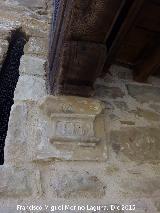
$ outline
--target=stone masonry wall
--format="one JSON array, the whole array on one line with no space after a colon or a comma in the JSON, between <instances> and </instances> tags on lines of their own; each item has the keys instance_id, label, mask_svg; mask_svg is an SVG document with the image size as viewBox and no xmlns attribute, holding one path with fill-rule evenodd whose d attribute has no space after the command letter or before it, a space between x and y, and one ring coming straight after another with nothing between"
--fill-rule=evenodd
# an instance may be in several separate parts
<instances>
[{"instance_id":1,"label":"stone masonry wall","mask_svg":"<svg viewBox=\"0 0 160 213\"><path fill-rule=\"evenodd\" d=\"M8 46L8 42L11 36L12 32L17 29L21 29L29 38L29 40L25 47L25 53L22 58L20 70L20 76L16 91L15 92L15 100L22 99L35 99L43 96L47 94L46 85L46 78L48 46L48 39L50 26L51 12L51 2L48 0L39 0L33 1L27 0L21 1L12 0L8 0L0 2L0 37L1 41L0 48L0 67L4 60L7 50ZM27 64L31 66L26 69ZM38 73L35 71L38 70Z\"/></svg>"},{"instance_id":2,"label":"stone masonry wall","mask_svg":"<svg viewBox=\"0 0 160 213\"><path fill-rule=\"evenodd\" d=\"M150 77L148 84L143 84L137 83L132 80L132 74L131 70L124 68L116 66L112 66L109 74L107 74L104 80L98 80L96 84L96 97L101 100L106 104L106 108L109 115L110 121L110 143L114 151L118 156L123 155L126 159L126 157L131 160L142 163L143 162L158 162L160 159L160 142L159 144L160 137L159 133L160 123L160 109L159 111L160 103L160 79L154 77Z\"/></svg>"},{"instance_id":3,"label":"stone masonry wall","mask_svg":"<svg viewBox=\"0 0 160 213\"><path fill-rule=\"evenodd\" d=\"M160 113L160 79L151 77L148 84L133 83L131 71L114 65L104 79L98 79L95 85L96 93L92 99L73 97L53 97L47 95L46 81L48 38L50 19L50 13L47 0L34 1L25 0L21 1L7 0L0 3L0 37L2 41L1 45L0 64L4 60L8 43L8 38L13 30L20 27L29 36L29 40L24 49L25 53L21 59L20 72L20 77L15 91L14 104L11 111L5 149L5 163L0 168L0 213L33 212L49 213L54 210L51 206L58 205L71 205L66 207L67 211L58 209L56 212L131 212L126 210L119 210L109 211L91 209L91 206L106 205L114 204L116 206L123 204L129 204L136 207L135 213L156 213L160 212ZM26 206L37 205L39 210L30 211ZM85 208L80 211L76 209L78 205Z\"/></svg>"}]
</instances>

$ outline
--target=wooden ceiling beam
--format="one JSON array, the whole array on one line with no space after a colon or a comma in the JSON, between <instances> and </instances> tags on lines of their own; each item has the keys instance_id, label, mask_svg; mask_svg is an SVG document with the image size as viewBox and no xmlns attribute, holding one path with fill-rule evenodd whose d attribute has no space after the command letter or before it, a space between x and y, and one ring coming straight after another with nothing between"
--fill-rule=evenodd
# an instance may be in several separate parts
<instances>
[{"instance_id":1,"label":"wooden ceiling beam","mask_svg":"<svg viewBox=\"0 0 160 213\"><path fill-rule=\"evenodd\" d=\"M134 70L134 80L138 82L146 82L149 76L155 73L160 66L160 43L155 42L155 44L149 52L149 53L143 62L138 65Z\"/></svg>"},{"instance_id":2,"label":"wooden ceiling beam","mask_svg":"<svg viewBox=\"0 0 160 213\"><path fill-rule=\"evenodd\" d=\"M145 1L146 0L127 0L123 5L123 6L119 15L116 20L116 21L112 27L111 33L106 42L107 47L107 55L105 64L101 74L101 76L104 76L108 71L111 64L115 63L116 55L118 50L119 50L122 43L125 37L129 31L132 27Z\"/></svg>"},{"instance_id":3,"label":"wooden ceiling beam","mask_svg":"<svg viewBox=\"0 0 160 213\"><path fill-rule=\"evenodd\" d=\"M60 0L58 7L57 14L54 13L52 27L50 35L50 42L49 61L50 67L49 72L50 92L53 94L71 94L83 96L89 96L93 94L93 85L96 79L101 72L105 61L106 55L106 40L107 36L116 14L121 4L121 0L84 0L86 1L78 0Z\"/></svg>"}]
</instances>

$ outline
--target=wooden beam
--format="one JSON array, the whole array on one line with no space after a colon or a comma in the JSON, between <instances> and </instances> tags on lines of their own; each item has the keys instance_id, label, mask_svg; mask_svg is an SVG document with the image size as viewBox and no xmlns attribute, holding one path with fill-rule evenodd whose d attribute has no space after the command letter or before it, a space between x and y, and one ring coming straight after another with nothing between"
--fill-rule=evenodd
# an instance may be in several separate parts
<instances>
[{"instance_id":1,"label":"wooden beam","mask_svg":"<svg viewBox=\"0 0 160 213\"><path fill-rule=\"evenodd\" d=\"M114 63L114 60L116 56L117 50L119 50L120 47L124 38L128 32L131 28L145 1L146 0L127 0L123 6L119 15L119 17L117 17L117 19L107 40L106 44L108 48L107 49L107 55L106 60L103 71L102 70L101 76L104 76L109 69L110 65Z\"/></svg>"},{"instance_id":2,"label":"wooden beam","mask_svg":"<svg viewBox=\"0 0 160 213\"><path fill-rule=\"evenodd\" d=\"M138 81L139 82L146 82L149 76L153 74L157 69L158 68L160 67L160 43L158 43L154 42L156 43L154 47L150 50L148 55L143 62L138 65L135 69L135 73L134 80Z\"/></svg>"},{"instance_id":3,"label":"wooden beam","mask_svg":"<svg viewBox=\"0 0 160 213\"><path fill-rule=\"evenodd\" d=\"M118 9L121 4L121 0L84 0L86 1L78 0L60 0L59 5L56 16L56 19L53 15L53 26L51 30L50 37L50 41L49 62L50 66L49 72L50 92L53 94L71 94L85 96L90 96L93 92L93 85L96 79L101 72L105 61L106 55L106 46L105 44L108 33Z\"/></svg>"}]
</instances>

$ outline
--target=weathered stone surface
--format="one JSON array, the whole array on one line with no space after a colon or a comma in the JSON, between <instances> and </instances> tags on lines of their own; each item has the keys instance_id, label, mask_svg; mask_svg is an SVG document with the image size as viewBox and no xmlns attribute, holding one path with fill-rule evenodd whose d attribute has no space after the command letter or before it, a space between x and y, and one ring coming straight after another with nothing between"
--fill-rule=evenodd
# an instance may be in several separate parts
<instances>
[{"instance_id":1,"label":"weathered stone surface","mask_svg":"<svg viewBox=\"0 0 160 213\"><path fill-rule=\"evenodd\" d=\"M29 54L41 56L45 56L46 57L48 53L48 40L46 39L31 37L25 46L24 50L25 54Z\"/></svg>"},{"instance_id":2,"label":"weathered stone surface","mask_svg":"<svg viewBox=\"0 0 160 213\"><path fill-rule=\"evenodd\" d=\"M160 197L159 197L155 198L155 199L154 203L157 211L160 212Z\"/></svg>"},{"instance_id":3,"label":"weathered stone surface","mask_svg":"<svg viewBox=\"0 0 160 213\"><path fill-rule=\"evenodd\" d=\"M24 31L25 31L27 35L35 37L47 38L49 34L49 26L45 21L33 19L31 19L27 22L22 22L22 27Z\"/></svg>"},{"instance_id":4,"label":"weathered stone surface","mask_svg":"<svg viewBox=\"0 0 160 213\"><path fill-rule=\"evenodd\" d=\"M5 151L6 153L6 161L12 163L30 161L47 161L52 159L71 160L89 160L93 161L100 160L106 160L107 156L107 151L106 144L107 144L105 132L106 127L103 113L102 112L103 108L100 102L95 100L66 96L59 97L49 96L38 102L30 101L22 102L13 107L11 113ZM21 122L22 130L18 127ZM19 154L23 152L23 155ZM14 138L14 141L11 139Z\"/></svg>"},{"instance_id":5,"label":"weathered stone surface","mask_svg":"<svg viewBox=\"0 0 160 213\"><path fill-rule=\"evenodd\" d=\"M6 56L7 50L8 50L8 46L9 44L7 40L4 40L0 39L0 64L2 64Z\"/></svg>"},{"instance_id":6,"label":"weathered stone surface","mask_svg":"<svg viewBox=\"0 0 160 213\"><path fill-rule=\"evenodd\" d=\"M2 20L0 22L0 30L2 31L3 30L4 31L9 30L13 30L20 27L20 23L17 19L17 21L13 21L8 19L2 18Z\"/></svg>"},{"instance_id":7,"label":"weathered stone surface","mask_svg":"<svg viewBox=\"0 0 160 213\"><path fill-rule=\"evenodd\" d=\"M40 102L40 107L44 112L47 116L51 116L54 113L59 113L74 114L93 115L97 115L101 113L104 107L104 106L100 101L92 99L82 98L74 96L48 96L43 98Z\"/></svg>"},{"instance_id":8,"label":"weathered stone surface","mask_svg":"<svg viewBox=\"0 0 160 213\"><path fill-rule=\"evenodd\" d=\"M111 65L110 69L110 73L106 74L106 76L104 80L107 82L108 82L110 76L110 80L114 81L127 80L125 81L131 80L129 81L133 80L133 73L132 75L133 70L130 69L122 66L113 64L114 65Z\"/></svg>"},{"instance_id":9,"label":"weathered stone surface","mask_svg":"<svg viewBox=\"0 0 160 213\"><path fill-rule=\"evenodd\" d=\"M85 198L100 198L104 196L105 194L105 187L103 183L95 176L93 176L87 172L71 171L65 171L63 174L59 173L55 173L57 174L50 178L50 186L53 188L50 190L54 190L56 193L57 197L62 198L76 198L80 197Z\"/></svg>"},{"instance_id":10,"label":"weathered stone surface","mask_svg":"<svg viewBox=\"0 0 160 213\"><path fill-rule=\"evenodd\" d=\"M45 2L47 1L43 0L33 0L35 1L29 0L6 0L6 2L11 4L11 3L15 4L19 4L26 7L31 8L45 8L46 7L46 3Z\"/></svg>"},{"instance_id":11,"label":"weathered stone surface","mask_svg":"<svg viewBox=\"0 0 160 213\"><path fill-rule=\"evenodd\" d=\"M49 25L47 20L41 18L33 12L28 10L27 8L24 8L16 6L9 5L5 4L5 5L0 2L0 20L1 18L0 25L0 33L1 31L3 36L3 31L8 31L9 34L10 30L12 30L12 31L19 28L23 28L22 29L27 35L35 37L47 37L49 32Z\"/></svg>"},{"instance_id":12,"label":"weathered stone surface","mask_svg":"<svg viewBox=\"0 0 160 213\"><path fill-rule=\"evenodd\" d=\"M155 110L155 112L160 113L160 105L156 104L151 104L149 105L151 109Z\"/></svg>"},{"instance_id":13,"label":"weathered stone surface","mask_svg":"<svg viewBox=\"0 0 160 213\"><path fill-rule=\"evenodd\" d=\"M0 31L0 39L4 39L4 40L8 39L11 35L11 30L7 29L3 29L1 26Z\"/></svg>"},{"instance_id":14,"label":"weathered stone surface","mask_svg":"<svg viewBox=\"0 0 160 213\"><path fill-rule=\"evenodd\" d=\"M160 121L160 115L157 113L150 110L148 110L141 108L136 108L138 109L134 111L134 110L130 112L133 112L136 116L141 117L149 121Z\"/></svg>"},{"instance_id":15,"label":"weathered stone surface","mask_svg":"<svg viewBox=\"0 0 160 213\"><path fill-rule=\"evenodd\" d=\"M19 196L28 196L32 194L31 177L31 173L30 173L25 170L20 169L16 169L9 167L0 167L0 177L1 175L0 182L0 198L7 196L9 197L12 196L12 197Z\"/></svg>"},{"instance_id":16,"label":"weathered stone surface","mask_svg":"<svg viewBox=\"0 0 160 213\"><path fill-rule=\"evenodd\" d=\"M120 110L123 111L128 111L129 109L129 108L126 103L127 102L119 101L114 101L115 106Z\"/></svg>"},{"instance_id":17,"label":"weathered stone surface","mask_svg":"<svg viewBox=\"0 0 160 213\"><path fill-rule=\"evenodd\" d=\"M48 135L50 143L52 144L52 149L54 154L50 154L46 152L46 157L42 148L37 154L37 159L50 158L48 157L53 155L55 158L59 158L69 160L80 160L84 159L89 160L104 160L106 157L106 151L105 130L106 128L102 113L103 107L100 102L95 100L75 97L67 97L63 96L59 97L49 96L44 99L40 104L40 109L42 114L46 116L45 120L52 119L51 124L48 131L50 135Z\"/></svg>"},{"instance_id":18,"label":"weathered stone surface","mask_svg":"<svg viewBox=\"0 0 160 213\"><path fill-rule=\"evenodd\" d=\"M46 83L45 80L39 77L26 75L21 75L19 78L16 89L15 90L14 100L28 100L26 99L33 100L37 100L42 97L46 95L47 93L46 87Z\"/></svg>"},{"instance_id":19,"label":"weathered stone surface","mask_svg":"<svg viewBox=\"0 0 160 213\"><path fill-rule=\"evenodd\" d=\"M119 87L109 87L100 85L96 85L96 96L100 97L98 98L106 99L107 97L110 98L114 99L118 98L122 98L126 95L125 94Z\"/></svg>"},{"instance_id":20,"label":"weathered stone surface","mask_svg":"<svg viewBox=\"0 0 160 213\"><path fill-rule=\"evenodd\" d=\"M16 168L0 169L0 212L9 213L16 212L17 199L21 203L38 203L38 199L37 195L42 194L39 204L42 204L41 198L45 204L51 203L51 204L74 200L74 204L79 205L82 200L98 205L101 203L112 203L111 199L116 197L117 201L120 199L124 200L129 197L138 199L141 205L140 208L132 198L131 200L137 207L136 213L145 212L152 213L160 210L159 193L159 177L160 173L159 166L156 162L160 162L159 153L159 124L154 111L159 113L159 105L155 103L151 105L147 105L148 101L158 100L158 95L154 93L154 90L148 94L144 105L140 106L122 90L123 86L119 88L119 83L111 82L106 79L102 82L107 86L99 86L98 90L100 99L104 100L106 104L107 113L103 113L103 108L98 101L71 97L48 97L40 101L36 101L46 93L45 80L36 76L27 76L30 75L39 75L39 68L34 69L32 65L28 73L28 67L33 63L29 61L24 65L28 75L22 75L26 72L23 67L20 79L21 83L17 85L19 91L15 93L15 104L12 108L8 130L5 149L5 165L13 165L20 167L34 166L41 169L42 180L39 172ZM47 37L47 22L29 10L22 7L11 7L8 11L0 5L0 17L1 21L0 36L2 38L10 37L11 30L21 27L31 36L29 41L25 48L25 54L44 57L46 53L45 44L42 39ZM113 149L106 150L108 131L108 126L104 129L104 118L106 118L106 122L110 129L119 127L122 125L130 125L131 127L123 130L113 132L111 139ZM136 128L131 126L137 124L140 120L143 125L147 124L140 118L144 118L149 121L156 121L157 128ZM113 76L116 81L120 78L126 80L131 71L126 75L117 68L117 74ZM141 162L148 162L145 164L138 164L134 162L119 162L125 155L131 160ZM96 162L86 162L91 161L106 160L108 150L111 164ZM138 108L135 121L128 117L128 114L134 114L132 110ZM150 199L154 199L155 209L150 207ZM147 96L142 91L140 99L144 103L143 96ZM5 208L7 204L12 207L10 211ZM118 125L113 126L114 120L117 120ZM111 123L107 116L108 113L112 119ZM120 113L125 111L129 111L127 115ZM43 213L50 212L47 210L43 210ZM84 141L84 134L88 135ZM60 160L60 162L53 162L53 160ZM35 199L31 199L35 192ZM135 104L131 110L130 108L133 103ZM116 159L113 150L117 153ZM153 113L148 112L149 107ZM41 182L43 187L43 196L42 193ZM90 121L93 125L87 125ZM88 142L88 138L94 139ZM143 205L143 199L147 202ZM18 0L20 4L24 2ZM36 4L35 1L30 4ZM38 39L32 36L38 36ZM55 169L61 167L58 171ZM113 156L114 162L111 161ZM51 172L48 167L52 168ZM66 162L68 160L73 162ZM125 203L131 203L127 201Z\"/></svg>"},{"instance_id":21,"label":"weathered stone surface","mask_svg":"<svg viewBox=\"0 0 160 213\"><path fill-rule=\"evenodd\" d=\"M31 76L32 75L36 76L43 77L46 75L45 68L46 70L46 60L33 56L27 55L23 55L25 56L22 56L19 70L20 72L20 74L26 74Z\"/></svg>"},{"instance_id":22,"label":"weathered stone surface","mask_svg":"<svg viewBox=\"0 0 160 213\"><path fill-rule=\"evenodd\" d=\"M160 89L159 87L155 87L142 85L136 85L128 84L127 86L129 95L130 95L138 101L138 102L143 103L147 103L151 101L154 102L160 102Z\"/></svg>"},{"instance_id":23,"label":"weathered stone surface","mask_svg":"<svg viewBox=\"0 0 160 213\"><path fill-rule=\"evenodd\" d=\"M159 128L142 127L138 127L136 128L124 128L116 131L112 131L111 134L111 141L113 150L117 153L117 154L122 153L126 156L131 160L136 161L141 161L150 162L159 161L160 159L160 145L159 140L160 136L160 132Z\"/></svg>"},{"instance_id":24,"label":"weathered stone surface","mask_svg":"<svg viewBox=\"0 0 160 213\"><path fill-rule=\"evenodd\" d=\"M123 189L126 189L129 193L133 195L134 193L134 196L139 195L149 197L160 196L160 176L145 178L138 176L140 177L134 178L129 179L131 180L126 180L126 179L122 181L121 185Z\"/></svg>"},{"instance_id":25,"label":"weathered stone surface","mask_svg":"<svg viewBox=\"0 0 160 213\"><path fill-rule=\"evenodd\" d=\"M16 164L15 162L27 161L28 153L26 152L29 152L27 144L27 106L26 104L23 104L19 105L13 105L11 110L9 123L8 126L7 138L6 139L5 152L4 159L5 157L5 162L10 162L10 164Z\"/></svg>"}]
</instances>

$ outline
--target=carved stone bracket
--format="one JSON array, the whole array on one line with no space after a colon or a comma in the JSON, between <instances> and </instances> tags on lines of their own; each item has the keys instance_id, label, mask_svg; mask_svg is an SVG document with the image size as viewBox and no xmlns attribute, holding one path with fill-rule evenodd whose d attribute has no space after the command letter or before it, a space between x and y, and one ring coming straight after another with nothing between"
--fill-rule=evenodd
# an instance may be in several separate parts
<instances>
[{"instance_id":1,"label":"carved stone bracket","mask_svg":"<svg viewBox=\"0 0 160 213\"><path fill-rule=\"evenodd\" d=\"M41 149L37 150L36 158L39 160L53 158L69 160L105 160L107 156L107 151L106 130L106 126L103 114L103 104L96 100L80 98L72 96L64 97L66 96L59 96L58 98L53 96L48 96L39 103L39 107L41 116L42 117L49 122L48 129L48 144L45 148L45 150ZM46 151L46 147L48 148Z\"/></svg>"},{"instance_id":2,"label":"carved stone bracket","mask_svg":"<svg viewBox=\"0 0 160 213\"><path fill-rule=\"evenodd\" d=\"M105 161L107 158L108 126L108 122L105 121L106 117L104 106L99 100L83 98L72 96L48 96L38 101L26 101L15 104L11 112L9 127L9 131L7 136L5 150L5 162L9 165L13 165L26 164L27 162L52 161L56 160L81 161L85 160L90 161ZM20 124L22 128L18 128ZM14 125L11 124L14 120Z\"/></svg>"}]
</instances>

